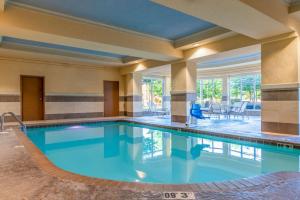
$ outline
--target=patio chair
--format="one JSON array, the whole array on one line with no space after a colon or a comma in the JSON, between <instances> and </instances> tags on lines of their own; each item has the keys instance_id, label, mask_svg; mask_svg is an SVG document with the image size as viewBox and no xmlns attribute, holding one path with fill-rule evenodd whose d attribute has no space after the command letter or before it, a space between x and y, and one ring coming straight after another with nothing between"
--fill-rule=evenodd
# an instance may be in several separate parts
<instances>
[{"instance_id":1,"label":"patio chair","mask_svg":"<svg viewBox=\"0 0 300 200\"><path fill-rule=\"evenodd\" d=\"M231 111L230 110L230 114L233 114L234 116L235 117L242 116L242 117L244 121L245 115L247 115L249 120L249 116L247 114L246 107L247 109L248 102L244 101L246 102L238 102L234 103L234 104Z\"/></svg>"},{"instance_id":2,"label":"patio chair","mask_svg":"<svg viewBox=\"0 0 300 200\"><path fill-rule=\"evenodd\" d=\"M223 114L221 105L217 103L212 103L211 106L211 110L210 114L214 115L218 117L219 120L222 113Z\"/></svg>"},{"instance_id":3,"label":"patio chair","mask_svg":"<svg viewBox=\"0 0 300 200\"><path fill-rule=\"evenodd\" d=\"M164 107L164 109L163 107L159 113L159 117L164 118L168 118L168 117L170 114L170 110L166 107Z\"/></svg>"},{"instance_id":4,"label":"patio chair","mask_svg":"<svg viewBox=\"0 0 300 200\"><path fill-rule=\"evenodd\" d=\"M211 102L207 101L205 102L203 107L201 106L202 113L203 112L209 114L210 114L211 108Z\"/></svg>"},{"instance_id":5,"label":"patio chair","mask_svg":"<svg viewBox=\"0 0 300 200\"><path fill-rule=\"evenodd\" d=\"M236 117L236 113L238 113L242 105L242 102L234 102L232 106L231 107L231 108L229 112L229 117L230 119L231 115L234 115L234 119Z\"/></svg>"}]
</instances>

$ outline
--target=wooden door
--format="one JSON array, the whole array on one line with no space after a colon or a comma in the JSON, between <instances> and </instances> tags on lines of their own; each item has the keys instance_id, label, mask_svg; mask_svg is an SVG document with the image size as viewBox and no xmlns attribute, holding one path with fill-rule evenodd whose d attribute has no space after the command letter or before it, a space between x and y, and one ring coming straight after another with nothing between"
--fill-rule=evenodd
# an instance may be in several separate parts
<instances>
[{"instance_id":1,"label":"wooden door","mask_svg":"<svg viewBox=\"0 0 300 200\"><path fill-rule=\"evenodd\" d=\"M119 82L117 81L104 81L104 115L105 117L118 116L119 114Z\"/></svg>"},{"instance_id":2,"label":"wooden door","mask_svg":"<svg viewBox=\"0 0 300 200\"><path fill-rule=\"evenodd\" d=\"M26 76L21 76L21 94L22 120L24 121L43 120L44 118L44 78L42 77Z\"/></svg>"}]
</instances>

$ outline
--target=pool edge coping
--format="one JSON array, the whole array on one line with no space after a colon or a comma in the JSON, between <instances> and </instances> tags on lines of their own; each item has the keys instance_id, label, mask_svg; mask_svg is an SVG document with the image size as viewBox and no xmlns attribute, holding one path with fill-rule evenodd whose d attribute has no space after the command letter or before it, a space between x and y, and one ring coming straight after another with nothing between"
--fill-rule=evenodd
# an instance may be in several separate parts
<instances>
[{"instance_id":1,"label":"pool edge coping","mask_svg":"<svg viewBox=\"0 0 300 200\"><path fill-rule=\"evenodd\" d=\"M299 175L299 172L279 172L263 175L235 180L226 181L220 182L198 183L186 184L160 184L144 183L126 182L110 180L85 176L70 172L62 169L54 165L23 132L14 126L13 131L16 135L19 141L25 148L28 152L30 156L40 169L47 174L58 178L81 182L82 183L90 185L94 185L124 190L131 190L140 192L149 191L161 192L170 191L203 192L223 192L228 190L233 191L250 188L261 185L267 185L274 182L295 178L295 174Z\"/></svg>"}]
</instances>

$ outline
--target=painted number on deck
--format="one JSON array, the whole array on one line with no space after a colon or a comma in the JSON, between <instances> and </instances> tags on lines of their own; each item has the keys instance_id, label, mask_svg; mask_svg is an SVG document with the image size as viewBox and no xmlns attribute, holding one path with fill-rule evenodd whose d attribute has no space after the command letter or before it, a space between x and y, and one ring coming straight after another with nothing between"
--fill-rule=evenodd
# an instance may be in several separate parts
<instances>
[{"instance_id":1,"label":"painted number on deck","mask_svg":"<svg viewBox=\"0 0 300 200\"><path fill-rule=\"evenodd\" d=\"M167 199L180 200L194 200L195 198L195 196L193 192L164 192L163 195L163 199Z\"/></svg>"}]
</instances>

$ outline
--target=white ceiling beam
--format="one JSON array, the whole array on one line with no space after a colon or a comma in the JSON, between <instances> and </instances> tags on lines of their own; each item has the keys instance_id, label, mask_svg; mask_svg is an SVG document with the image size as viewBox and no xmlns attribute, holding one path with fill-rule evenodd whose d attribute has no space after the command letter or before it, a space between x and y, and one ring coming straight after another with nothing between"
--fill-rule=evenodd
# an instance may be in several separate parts
<instances>
[{"instance_id":1,"label":"white ceiling beam","mask_svg":"<svg viewBox=\"0 0 300 200\"><path fill-rule=\"evenodd\" d=\"M283 4L280 0L272 0L271 6L269 0L193 0L185 0L187 1L179 0L151 0L154 2L168 7L209 22L241 34L257 39L261 39L285 33L293 31L283 22L287 21L288 13L287 5Z\"/></svg>"},{"instance_id":2,"label":"white ceiling beam","mask_svg":"<svg viewBox=\"0 0 300 200\"><path fill-rule=\"evenodd\" d=\"M10 5L10 9L0 15L0 35L35 41L68 46L106 52L135 57L165 61L183 58L182 50L175 49L171 41L145 36L146 35L121 30L103 25L90 23L79 21L65 17L13 5Z\"/></svg>"},{"instance_id":3,"label":"white ceiling beam","mask_svg":"<svg viewBox=\"0 0 300 200\"><path fill-rule=\"evenodd\" d=\"M146 59L140 58L127 56L127 57L122 58L122 62L125 64L136 64L136 63L144 61Z\"/></svg>"},{"instance_id":4,"label":"white ceiling beam","mask_svg":"<svg viewBox=\"0 0 300 200\"><path fill-rule=\"evenodd\" d=\"M84 54L65 51L64 50L50 49L42 47L37 47L22 45L12 44L8 44L3 42L0 49L0 57L9 57L25 59L34 60L41 60L54 62L61 63L76 62L82 65L92 65L102 67L107 66L113 66L118 67L124 65L120 58L111 58L99 56L89 55Z\"/></svg>"},{"instance_id":5,"label":"white ceiling beam","mask_svg":"<svg viewBox=\"0 0 300 200\"><path fill-rule=\"evenodd\" d=\"M206 30L190 35L186 37L181 38L174 41L174 47L183 50L206 44L211 42L219 40L235 35L236 33L233 32L227 29L220 27L216 27Z\"/></svg>"}]
</instances>

